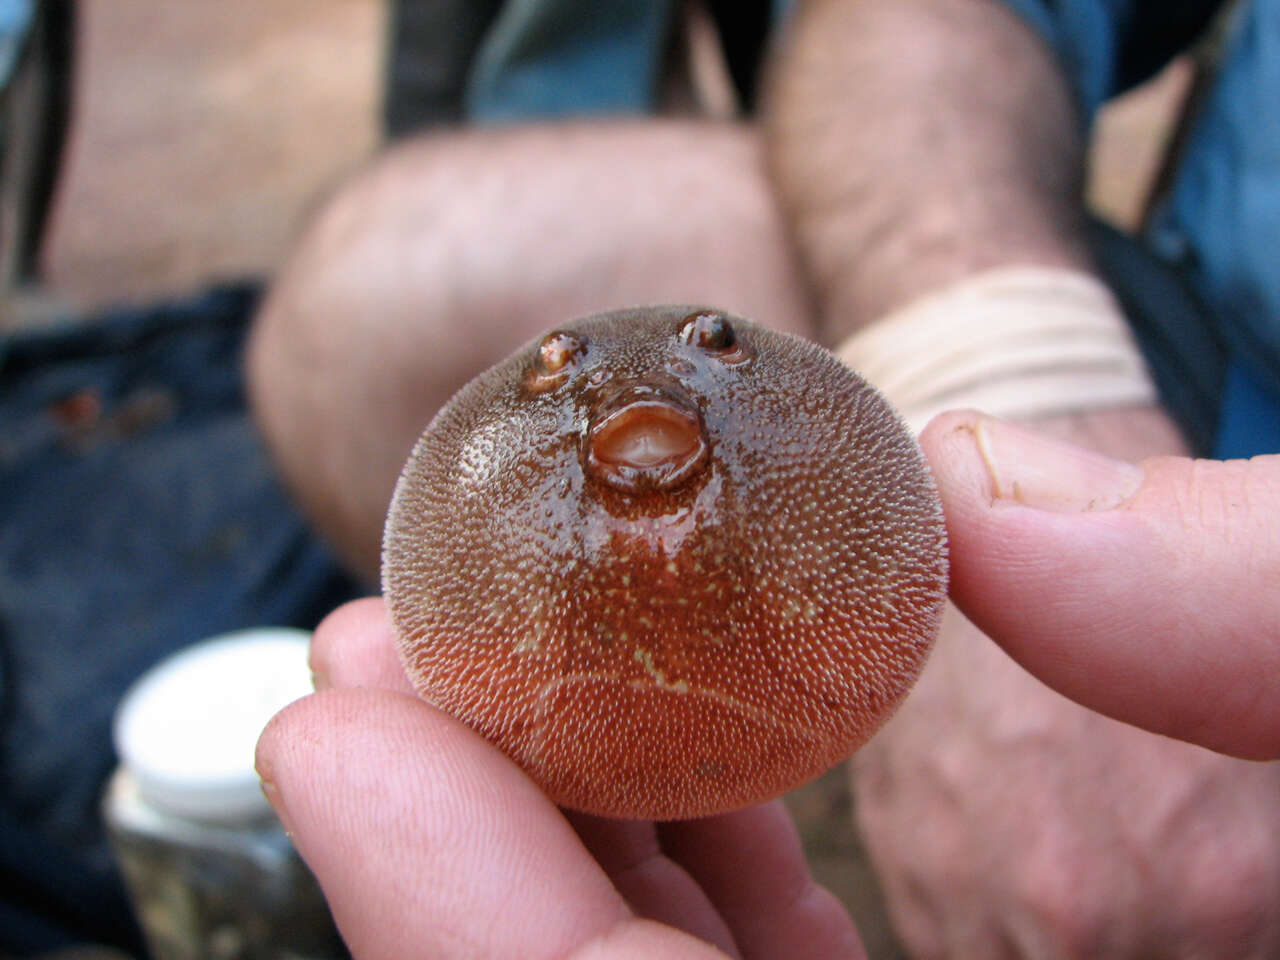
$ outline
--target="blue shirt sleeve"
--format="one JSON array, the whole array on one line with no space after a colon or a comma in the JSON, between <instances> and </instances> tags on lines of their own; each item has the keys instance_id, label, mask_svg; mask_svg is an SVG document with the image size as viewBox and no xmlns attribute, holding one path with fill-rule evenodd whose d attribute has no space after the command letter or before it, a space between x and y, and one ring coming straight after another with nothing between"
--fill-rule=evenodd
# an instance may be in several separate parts
<instances>
[{"instance_id":1,"label":"blue shirt sleeve","mask_svg":"<svg viewBox=\"0 0 1280 960\"><path fill-rule=\"evenodd\" d=\"M1004 0L1040 34L1056 54L1076 92L1087 120L1091 118L1102 103L1150 77L1190 45L1202 32L1222 5L1222 0Z\"/></svg>"},{"instance_id":2,"label":"blue shirt sleeve","mask_svg":"<svg viewBox=\"0 0 1280 960\"><path fill-rule=\"evenodd\" d=\"M1176 350L1186 368L1209 372L1226 387L1216 398L1217 444L1208 450L1222 456L1244 456L1276 450L1280 420L1280 273L1275 266L1280 237L1280 0L1254 0L1236 6L1224 30L1212 89L1207 90L1187 134L1168 193L1157 198L1142 238L1146 248L1188 284L1205 307L1201 339L1217 346L1206 353ZM1057 55L1081 102L1086 123L1106 100L1149 77L1201 35L1226 2L1182 0L1004 0L1042 36Z\"/></svg>"}]
</instances>

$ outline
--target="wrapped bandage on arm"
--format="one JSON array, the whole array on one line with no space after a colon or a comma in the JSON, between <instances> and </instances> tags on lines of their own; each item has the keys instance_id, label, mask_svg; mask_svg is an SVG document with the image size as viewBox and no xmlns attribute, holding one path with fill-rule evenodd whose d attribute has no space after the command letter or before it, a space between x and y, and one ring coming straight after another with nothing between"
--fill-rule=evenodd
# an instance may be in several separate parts
<instances>
[{"instance_id":1,"label":"wrapped bandage on arm","mask_svg":"<svg viewBox=\"0 0 1280 960\"><path fill-rule=\"evenodd\" d=\"M918 433L936 413L970 406L1004 419L1024 419L1156 403L1156 389L1118 303L1102 282L1086 274L1065 269L1016 267L987 271L912 302L845 340L835 351L842 361L879 389Z\"/></svg>"}]
</instances>

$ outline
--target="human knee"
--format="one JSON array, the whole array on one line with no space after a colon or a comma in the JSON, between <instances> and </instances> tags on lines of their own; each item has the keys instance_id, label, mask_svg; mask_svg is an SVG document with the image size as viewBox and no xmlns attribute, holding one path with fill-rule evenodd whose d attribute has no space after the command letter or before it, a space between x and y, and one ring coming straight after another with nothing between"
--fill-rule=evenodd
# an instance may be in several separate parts
<instances>
[{"instance_id":1,"label":"human knee","mask_svg":"<svg viewBox=\"0 0 1280 960\"><path fill-rule=\"evenodd\" d=\"M808 303L764 175L757 137L745 127L662 121L615 121L450 132L421 137L392 149L334 195L315 215L263 305L248 352L249 383L260 422L292 487L335 540L358 544L365 570L376 569L377 533L401 463L431 414L467 379L544 330L577 316L636 303L705 302L794 332L808 331Z\"/></svg>"}]
</instances>

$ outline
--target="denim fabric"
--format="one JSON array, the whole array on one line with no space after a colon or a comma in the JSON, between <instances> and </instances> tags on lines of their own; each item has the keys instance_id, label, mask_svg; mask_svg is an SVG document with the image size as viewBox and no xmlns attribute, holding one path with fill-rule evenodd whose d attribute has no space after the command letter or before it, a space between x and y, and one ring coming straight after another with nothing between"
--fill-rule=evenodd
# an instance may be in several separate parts
<instances>
[{"instance_id":1,"label":"denim fabric","mask_svg":"<svg viewBox=\"0 0 1280 960\"><path fill-rule=\"evenodd\" d=\"M328 610L359 592L297 514L282 491L246 412L240 364L243 336L257 294L251 286L218 290L188 303L114 312L71 328L12 336L0 342L0 780L0 952L21 955L89 939L136 948L136 938L104 840L98 805L104 780L114 763L109 720L127 685L166 654L209 635L256 625L313 626Z\"/></svg>"},{"instance_id":2,"label":"denim fabric","mask_svg":"<svg viewBox=\"0 0 1280 960\"><path fill-rule=\"evenodd\" d=\"M474 123L651 113L658 104L663 69L679 8L678 0L506 0L480 45L470 69L465 98L465 117ZM708 11L719 23L727 65L743 103L753 104L759 65L771 23L786 17L793 0L710 0Z\"/></svg>"},{"instance_id":3,"label":"denim fabric","mask_svg":"<svg viewBox=\"0 0 1280 960\"><path fill-rule=\"evenodd\" d=\"M1169 192L1158 200L1142 240L1149 251L1185 280L1204 309L1204 328L1186 333L1187 350L1150 358L1158 379L1167 385L1190 370L1196 379L1234 385L1195 415L1215 425L1198 452L1239 456L1280 450L1275 433L1268 429L1280 410L1280 0L1251 0L1232 13L1213 86L1195 118ZM1067 71L1088 120L1104 101L1147 77L1183 49L1225 4L1208 0L1005 0L1043 34Z\"/></svg>"},{"instance_id":4,"label":"denim fabric","mask_svg":"<svg viewBox=\"0 0 1280 960\"><path fill-rule=\"evenodd\" d=\"M0 94L4 91L12 75L24 43L28 35L34 15L33 0L0 0Z\"/></svg>"},{"instance_id":5,"label":"denim fabric","mask_svg":"<svg viewBox=\"0 0 1280 960\"><path fill-rule=\"evenodd\" d=\"M1185 49L1201 34L1224 4L1224 0L1003 0L1041 34L1056 53L1076 91L1086 121L1091 121L1098 108L1106 101L1149 78Z\"/></svg>"}]
</instances>

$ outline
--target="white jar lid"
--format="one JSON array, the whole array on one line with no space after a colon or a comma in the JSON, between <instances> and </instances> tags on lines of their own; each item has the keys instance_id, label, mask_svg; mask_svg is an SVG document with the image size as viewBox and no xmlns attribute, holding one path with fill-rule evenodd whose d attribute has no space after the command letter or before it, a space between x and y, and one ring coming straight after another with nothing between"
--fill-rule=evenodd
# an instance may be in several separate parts
<instances>
[{"instance_id":1,"label":"white jar lid","mask_svg":"<svg viewBox=\"0 0 1280 960\"><path fill-rule=\"evenodd\" d=\"M123 765L134 777L144 801L163 813L217 823L241 822L270 812L253 765L256 740L271 717L289 703L311 692L312 684L308 662L309 632L286 628L260 628L213 637L168 657L141 676L127 691L115 713L114 740Z\"/></svg>"}]
</instances>

